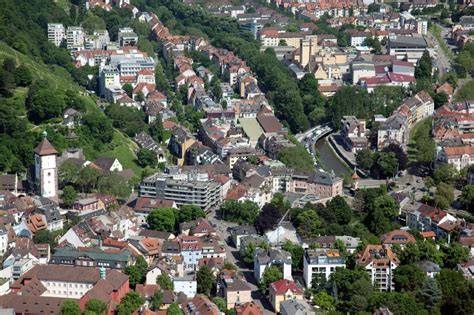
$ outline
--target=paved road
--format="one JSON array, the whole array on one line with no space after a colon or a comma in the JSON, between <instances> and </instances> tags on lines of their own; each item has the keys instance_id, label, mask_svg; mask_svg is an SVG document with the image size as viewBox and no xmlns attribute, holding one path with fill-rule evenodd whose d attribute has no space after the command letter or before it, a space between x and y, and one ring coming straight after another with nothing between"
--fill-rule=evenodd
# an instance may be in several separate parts
<instances>
[{"instance_id":1,"label":"paved road","mask_svg":"<svg viewBox=\"0 0 474 315\"><path fill-rule=\"evenodd\" d=\"M436 65L439 70L439 76L441 77L446 73L446 69L451 69L451 62L449 58L442 49L439 44L436 38L429 32L428 33L427 37L428 44L432 47L437 47L437 57L435 61ZM442 37L446 36L446 31L445 33L444 28L441 32Z\"/></svg>"}]
</instances>

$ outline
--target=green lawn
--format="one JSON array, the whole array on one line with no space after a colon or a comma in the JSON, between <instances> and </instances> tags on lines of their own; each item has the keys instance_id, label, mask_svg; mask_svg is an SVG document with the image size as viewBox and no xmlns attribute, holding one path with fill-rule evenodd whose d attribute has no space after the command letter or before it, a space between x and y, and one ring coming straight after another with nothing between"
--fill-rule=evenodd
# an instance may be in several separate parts
<instances>
[{"instance_id":1,"label":"green lawn","mask_svg":"<svg viewBox=\"0 0 474 315\"><path fill-rule=\"evenodd\" d=\"M135 174L139 177L141 176L142 170L140 166L136 162L136 156L133 150L137 148L135 143L118 131L116 130L113 141L115 148L112 150L101 153L103 155L117 158L123 166L125 168L129 168L133 170Z\"/></svg>"}]
</instances>

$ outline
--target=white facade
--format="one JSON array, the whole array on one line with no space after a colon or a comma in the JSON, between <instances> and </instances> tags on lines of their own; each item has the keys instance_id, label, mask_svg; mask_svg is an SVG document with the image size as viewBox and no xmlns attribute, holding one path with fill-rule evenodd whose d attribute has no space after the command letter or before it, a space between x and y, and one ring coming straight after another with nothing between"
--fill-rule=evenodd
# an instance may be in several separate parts
<instances>
[{"instance_id":1,"label":"white facade","mask_svg":"<svg viewBox=\"0 0 474 315\"><path fill-rule=\"evenodd\" d=\"M197 282L194 278L193 276L189 276L185 277L175 277L173 280L173 291L176 292L183 292L189 298L193 298L197 293Z\"/></svg>"},{"instance_id":2,"label":"white facade","mask_svg":"<svg viewBox=\"0 0 474 315\"><path fill-rule=\"evenodd\" d=\"M48 198L53 198L57 197L58 191L57 165L57 157L55 154L49 155L41 155L35 154L35 177L38 182L39 187L41 196Z\"/></svg>"},{"instance_id":3,"label":"white facade","mask_svg":"<svg viewBox=\"0 0 474 315\"><path fill-rule=\"evenodd\" d=\"M395 269L397 268L397 264L392 261L390 261L388 265L383 264L382 266L377 266L376 260L369 263L365 268L369 275L372 283L378 290L383 291L395 291L395 286L393 281L393 277Z\"/></svg>"},{"instance_id":4,"label":"white facade","mask_svg":"<svg viewBox=\"0 0 474 315\"><path fill-rule=\"evenodd\" d=\"M82 27L72 27L72 26L67 28L66 37L67 45L67 49L75 51L82 50L83 50L84 46L85 35L84 31Z\"/></svg>"},{"instance_id":5,"label":"white facade","mask_svg":"<svg viewBox=\"0 0 474 315\"><path fill-rule=\"evenodd\" d=\"M93 287L93 283L89 283L85 282L81 283L80 282L58 281L50 281L40 280L47 290L41 296L64 298L79 299Z\"/></svg>"},{"instance_id":6,"label":"white facade","mask_svg":"<svg viewBox=\"0 0 474 315\"><path fill-rule=\"evenodd\" d=\"M315 275L320 274L324 275L326 280L329 280L331 274L335 272L337 268L346 268L345 260L342 258L337 250L325 249L318 249L313 251L307 251L304 256L304 262L303 275L307 288L310 288L313 279Z\"/></svg>"},{"instance_id":7,"label":"white facade","mask_svg":"<svg viewBox=\"0 0 474 315\"><path fill-rule=\"evenodd\" d=\"M0 255L2 255L3 256L6 252L8 248L8 234L5 228L4 232L3 230L4 229L0 230Z\"/></svg>"},{"instance_id":8,"label":"white facade","mask_svg":"<svg viewBox=\"0 0 474 315\"><path fill-rule=\"evenodd\" d=\"M416 23L416 27L417 33L421 35L426 36L428 31L428 22L425 20L417 20Z\"/></svg>"},{"instance_id":9,"label":"white facade","mask_svg":"<svg viewBox=\"0 0 474 315\"><path fill-rule=\"evenodd\" d=\"M59 47L66 36L65 31L64 25L63 24L55 23L48 23L48 40L56 46Z\"/></svg>"}]
</instances>

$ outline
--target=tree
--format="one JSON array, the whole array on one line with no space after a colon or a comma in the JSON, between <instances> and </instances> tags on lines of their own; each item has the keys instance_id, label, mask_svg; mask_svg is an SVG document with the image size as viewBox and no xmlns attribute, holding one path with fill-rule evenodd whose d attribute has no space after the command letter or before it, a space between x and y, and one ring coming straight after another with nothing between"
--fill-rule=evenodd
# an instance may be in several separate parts
<instances>
[{"instance_id":1,"label":"tree","mask_svg":"<svg viewBox=\"0 0 474 315\"><path fill-rule=\"evenodd\" d=\"M96 186L99 178L100 174L98 170L90 167L82 167L79 171L77 176L76 183L76 184L82 188L83 193L92 191Z\"/></svg>"},{"instance_id":2,"label":"tree","mask_svg":"<svg viewBox=\"0 0 474 315\"><path fill-rule=\"evenodd\" d=\"M366 224L370 231L377 235L380 235L389 231L392 229L392 223L398 214L399 210L399 206L391 196L387 195L383 195L376 198L373 202L373 206L370 210L366 218Z\"/></svg>"},{"instance_id":3,"label":"tree","mask_svg":"<svg viewBox=\"0 0 474 315\"><path fill-rule=\"evenodd\" d=\"M149 127L149 131L152 138L159 143L162 143L165 139L165 129L164 129L161 116L158 114L155 120L151 126Z\"/></svg>"},{"instance_id":4,"label":"tree","mask_svg":"<svg viewBox=\"0 0 474 315\"><path fill-rule=\"evenodd\" d=\"M147 222L150 228L151 229L159 231L164 231L173 233L175 230L176 221L175 217L175 213L173 208L160 208L152 211L147 217Z\"/></svg>"},{"instance_id":5,"label":"tree","mask_svg":"<svg viewBox=\"0 0 474 315\"><path fill-rule=\"evenodd\" d=\"M330 311L334 311L335 310L333 297L330 295L325 291L321 291L317 293L316 293L314 297L313 298L313 302L324 310Z\"/></svg>"},{"instance_id":6,"label":"tree","mask_svg":"<svg viewBox=\"0 0 474 315\"><path fill-rule=\"evenodd\" d=\"M46 229L38 231L34 234L33 238L33 242L36 244L49 244L51 248L55 248L57 246L57 242L53 233Z\"/></svg>"},{"instance_id":7,"label":"tree","mask_svg":"<svg viewBox=\"0 0 474 315\"><path fill-rule=\"evenodd\" d=\"M437 185L437 189L436 194L445 197L449 204L451 204L454 200L454 190L453 186L443 182L441 182Z\"/></svg>"},{"instance_id":8,"label":"tree","mask_svg":"<svg viewBox=\"0 0 474 315\"><path fill-rule=\"evenodd\" d=\"M217 296L218 297L213 297L212 300L213 303L216 304L216 305L220 311L225 313L227 309L227 305L225 300L221 297Z\"/></svg>"},{"instance_id":9,"label":"tree","mask_svg":"<svg viewBox=\"0 0 474 315\"><path fill-rule=\"evenodd\" d=\"M100 177L97 184L99 193L115 196L119 198L126 199L130 196L131 192L130 186L134 178L128 181L123 177L115 173L112 173L107 176Z\"/></svg>"},{"instance_id":10,"label":"tree","mask_svg":"<svg viewBox=\"0 0 474 315\"><path fill-rule=\"evenodd\" d=\"M15 71L14 73L15 83L17 86L21 86L25 87L29 86L32 82L32 76L30 70L24 65L20 65Z\"/></svg>"},{"instance_id":11,"label":"tree","mask_svg":"<svg viewBox=\"0 0 474 315\"><path fill-rule=\"evenodd\" d=\"M375 177L382 178L392 177L396 175L396 174L399 169L399 165L398 160L395 153L391 152L385 153L387 152L377 152L374 159L375 161L372 167L371 171Z\"/></svg>"},{"instance_id":12,"label":"tree","mask_svg":"<svg viewBox=\"0 0 474 315\"><path fill-rule=\"evenodd\" d=\"M426 276L423 270L418 267L414 265L402 265L395 269L394 276L395 287L397 291L401 291L402 292L406 291L408 292L412 292L416 291L422 287Z\"/></svg>"},{"instance_id":13,"label":"tree","mask_svg":"<svg viewBox=\"0 0 474 315\"><path fill-rule=\"evenodd\" d=\"M0 95L6 97L10 97L12 94L12 92L15 88L15 83L14 76L10 73L6 71L2 68L0 68Z\"/></svg>"},{"instance_id":14,"label":"tree","mask_svg":"<svg viewBox=\"0 0 474 315\"><path fill-rule=\"evenodd\" d=\"M275 226L279 221L283 215L278 207L270 203L271 204L266 204L264 205L255 222L255 224L258 230L262 232L266 231L275 227Z\"/></svg>"},{"instance_id":15,"label":"tree","mask_svg":"<svg viewBox=\"0 0 474 315\"><path fill-rule=\"evenodd\" d=\"M172 303L167 310L167 315L182 315L183 313L184 312L180 309L178 304L176 303Z\"/></svg>"},{"instance_id":16,"label":"tree","mask_svg":"<svg viewBox=\"0 0 474 315\"><path fill-rule=\"evenodd\" d=\"M308 238L315 237L318 233L317 229L321 226L321 222L315 210L311 209L306 209L296 216L296 227L299 235L304 238Z\"/></svg>"},{"instance_id":17,"label":"tree","mask_svg":"<svg viewBox=\"0 0 474 315\"><path fill-rule=\"evenodd\" d=\"M163 304L163 292L161 287L160 290L156 290L151 300L151 306L153 310L158 311L161 307Z\"/></svg>"},{"instance_id":18,"label":"tree","mask_svg":"<svg viewBox=\"0 0 474 315\"><path fill-rule=\"evenodd\" d=\"M435 94L433 97L434 102L435 106L435 108L438 108L448 103L449 99L449 97L445 92L442 92Z\"/></svg>"},{"instance_id":19,"label":"tree","mask_svg":"<svg viewBox=\"0 0 474 315\"><path fill-rule=\"evenodd\" d=\"M301 246L297 244L293 244L290 240L288 240L283 244L282 249L290 253L292 258L292 268L295 270L301 270L303 266L303 260L304 250Z\"/></svg>"},{"instance_id":20,"label":"tree","mask_svg":"<svg viewBox=\"0 0 474 315\"><path fill-rule=\"evenodd\" d=\"M100 300L96 299L91 299L86 303L85 308L86 311L92 312L98 315L104 315L107 309L107 304Z\"/></svg>"},{"instance_id":21,"label":"tree","mask_svg":"<svg viewBox=\"0 0 474 315\"><path fill-rule=\"evenodd\" d=\"M253 242L249 242L246 246L245 249L245 253L243 259L245 263L249 264L253 264L256 247L254 243Z\"/></svg>"},{"instance_id":22,"label":"tree","mask_svg":"<svg viewBox=\"0 0 474 315\"><path fill-rule=\"evenodd\" d=\"M468 261L469 257L469 249L463 246L458 243L452 243L449 245L443 245L440 249L444 256L443 263L444 261L444 267L449 268L455 268L459 264Z\"/></svg>"},{"instance_id":23,"label":"tree","mask_svg":"<svg viewBox=\"0 0 474 315\"><path fill-rule=\"evenodd\" d=\"M128 292L122 299L117 307L118 314L121 315L130 315L134 313L144 302L143 298L137 293L132 291L133 292Z\"/></svg>"},{"instance_id":24,"label":"tree","mask_svg":"<svg viewBox=\"0 0 474 315\"><path fill-rule=\"evenodd\" d=\"M59 91L52 89L41 89L34 94L32 98L31 106L29 108L29 115L30 119L36 123L40 123L46 120L53 118L60 117L63 112L65 108L65 104L64 99Z\"/></svg>"},{"instance_id":25,"label":"tree","mask_svg":"<svg viewBox=\"0 0 474 315\"><path fill-rule=\"evenodd\" d=\"M472 298L474 295L474 288L467 283L462 274L457 271L446 269L442 269L440 273L435 276L443 295L440 304L440 309L442 314L469 314L468 310L474 309L474 299Z\"/></svg>"},{"instance_id":26,"label":"tree","mask_svg":"<svg viewBox=\"0 0 474 315\"><path fill-rule=\"evenodd\" d=\"M145 148L142 148L138 151L137 156L137 160L138 164L142 167L148 167L146 166L152 167L156 167L158 163L157 156L154 152L150 150Z\"/></svg>"},{"instance_id":27,"label":"tree","mask_svg":"<svg viewBox=\"0 0 474 315\"><path fill-rule=\"evenodd\" d=\"M173 290L173 282L168 273L163 273L157 277L157 284L159 284L161 289L164 290Z\"/></svg>"},{"instance_id":28,"label":"tree","mask_svg":"<svg viewBox=\"0 0 474 315\"><path fill-rule=\"evenodd\" d=\"M223 203L220 208L219 212L223 219L227 221L238 222L241 224L253 224L258 216L260 210L257 204L251 201L247 200L241 202L234 200L228 200Z\"/></svg>"},{"instance_id":29,"label":"tree","mask_svg":"<svg viewBox=\"0 0 474 315\"><path fill-rule=\"evenodd\" d=\"M270 266L265 268L259 287L262 292L266 292L270 284L276 281L283 279L283 274L277 266L273 265Z\"/></svg>"},{"instance_id":30,"label":"tree","mask_svg":"<svg viewBox=\"0 0 474 315\"><path fill-rule=\"evenodd\" d=\"M15 59L14 59L10 57L6 57L3 61L3 69L8 72L13 74L16 68L16 63Z\"/></svg>"},{"instance_id":31,"label":"tree","mask_svg":"<svg viewBox=\"0 0 474 315\"><path fill-rule=\"evenodd\" d=\"M85 134L89 136L90 139L98 140L102 144L110 143L112 141L114 132L113 127L109 119L105 119L94 113L88 113L83 118L83 125L85 128Z\"/></svg>"},{"instance_id":32,"label":"tree","mask_svg":"<svg viewBox=\"0 0 474 315\"><path fill-rule=\"evenodd\" d=\"M357 166L362 169L367 171L371 169L373 165L374 161L374 156L371 150L369 149L361 149L363 150L359 150L356 154L356 158Z\"/></svg>"},{"instance_id":33,"label":"tree","mask_svg":"<svg viewBox=\"0 0 474 315\"><path fill-rule=\"evenodd\" d=\"M127 83L123 85L122 88L129 97L131 98L133 94L133 86L131 84Z\"/></svg>"},{"instance_id":34,"label":"tree","mask_svg":"<svg viewBox=\"0 0 474 315\"><path fill-rule=\"evenodd\" d=\"M72 186L69 185L64 187L63 191L61 196L63 204L67 207L71 207L73 205L77 198L77 193L73 186Z\"/></svg>"},{"instance_id":35,"label":"tree","mask_svg":"<svg viewBox=\"0 0 474 315\"><path fill-rule=\"evenodd\" d=\"M428 51L426 49L419 61L417 66L415 68L415 75L416 79L425 79L430 81L431 83L432 73L432 61Z\"/></svg>"},{"instance_id":36,"label":"tree","mask_svg":"<svg viewBox=\"0 0 474 315\"><path fill-rule=\"evenodd\" d=\"M215 282L215 277L210 267L206 265L200 267L196 274L197 288L198 293L204 294L208 296L210 296L211 291Z\"/></svg>"},{"instance_id":37,"label":"tree","mask_svg":"<svg viewBox=\"0 0 474 315\"><path fill-rule=\"evenodd\" d=\"M75 302L70 300L66 300L61 307L60 314L61 315L81 315L81 311L79 305Z\"/></svg>"},{"instance_id":38,"label":"tree","mask_svg":"<svg viewBox=\"0 0 474 315\"><path fill-rule=\"evenodd\" d=\"M408 158L407 155L400 145L393 143L392 142L389 146L384 148L383 151L387 153L392 152L394 153L398 161L398 169L401 170L405 170L407 166L408 162Z\"/></svg>"},{"instance_id":39,"label":"tree","mask_svg":"<svg viewBox=\"0 0 474 315\"><path fill-rule=\"evenodd\" d=\"M463 205L469 212L474 213L474 185L467 185L463 187L461 197L460 195L460 200Z\"/></svg>"},{"instance_id":40,"label":"tree","mask_svg":"<svg viewBox=\"0 0 474 315\"><path fill-rule=\"evenodd\" d=\"M180 209L176 211L176 217L178 225L180 223L187 222L195 220L199 218L205 218L206 214L200 207L193 205L182 205Z\"/></svg>"},{"instance_id":41,"label":"tree","mask_svg":"<svg viewBox=\"0 0 474 315\"><path fill-rule=\"evenodd\" d=\"M328 211L334 213L336 221L339 225L344 225L349 223L352 217L352 210L344 198L340 196L336 196L328 202L326 206L327 210Z\"/></svg>"},{"instance_id":42,"label":"tree","mask_svg":"<svg viewBox=\"0 0 474 315\"><path fill-rule=\"evenodd\" d=\"M142 281L142 274L138 267L134 265L130 266L127 266L124 270L124 274L128 275L129 277L129 283L132 288L135 288L137 284L141 283Z\"/></svg>"},{"instance_id":43,"label":"tree","mask_svg":"<svg viewBox=\"0 0 474 315\"><path fill-rule=\"evenodd\" d=\"M445 163L443 163L437 165L434 170L433 177L436 183L445 182L443 183L453 184L457 176L457 172L453 165Z\"/></svg>"},{"instance_id":44,"label":"tree","mask_svg":"<svg viewBox=\"0 0 474 315\"><path fill-rule=\"evenodd\" d=\"M425 279L423 283L423 285L419 293L420 298L423 303L429 308L432 308L436 306L441 298L442 294L442 293L435 279L434 279L430 277L425 277Z\"/></svg>"}]
</instances>

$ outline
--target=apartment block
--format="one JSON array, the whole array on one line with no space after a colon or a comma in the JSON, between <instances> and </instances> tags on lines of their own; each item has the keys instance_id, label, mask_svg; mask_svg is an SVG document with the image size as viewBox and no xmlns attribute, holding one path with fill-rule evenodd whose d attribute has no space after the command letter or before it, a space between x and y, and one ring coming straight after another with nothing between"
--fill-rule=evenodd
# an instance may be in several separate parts
<instances>
[{"instance_id":1,"label":"apartment block","mask_svg":"<svg viewBox=\"0 0 474 315\"><path fill-rule=\"evenodd\" d=\"M307 288L311 288L311 283L313 279L316 275L324 275L326 280L328 280L331 274L336 271L336 268L346 268L345 260L340 254L339 250L333 249L318 248L318 249L306 251L304 257L304 262L303 275Z\"/></svg>"},{"instance_id":2,"label":"apartment block","mask_svg":"<svg viewBox=\"0 0 474 315\"><path fill-rule=\"evenodd\" d=\"M48 23L48 40L56 46L59 47L66 36L64 25L59 23Z\"/></svg>"},{"instance_id":3,"label":"apartment block","mask_svg":"<svg viewBox=\"0 0 474 315\"><path fill-rule=\"evenodd\" d=\"M85 37L85 33L82 27L75 26L71 26L67 28L66 35L66 43L67 49L71 50L72 51L77 51L82 50L84 49Z\"/></svg>"}]
</instances>

